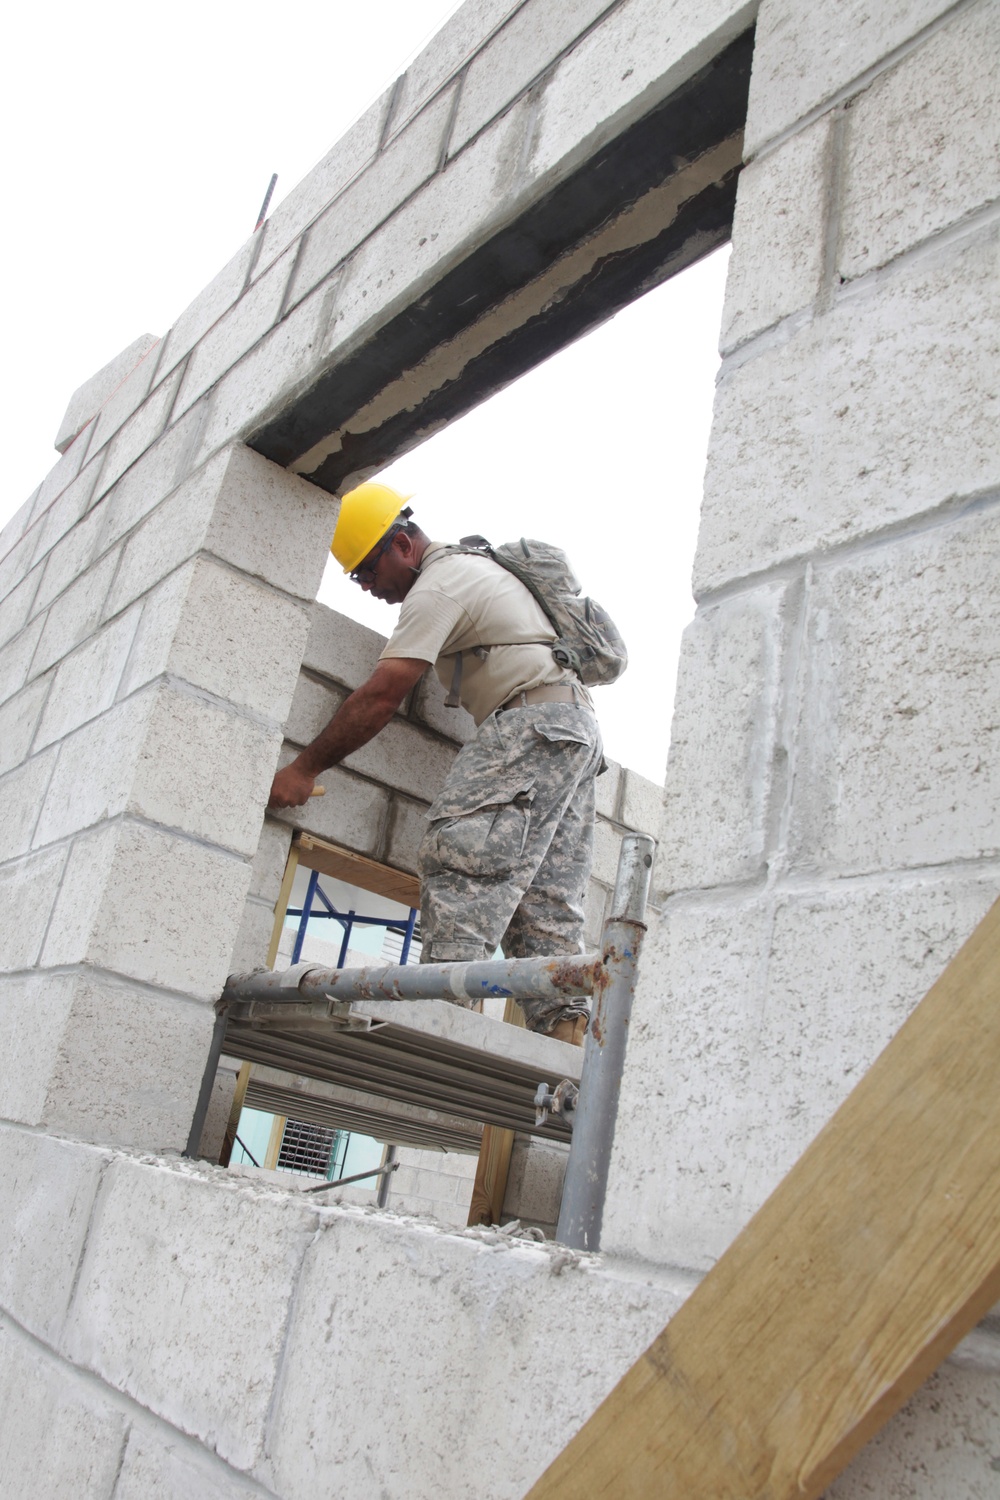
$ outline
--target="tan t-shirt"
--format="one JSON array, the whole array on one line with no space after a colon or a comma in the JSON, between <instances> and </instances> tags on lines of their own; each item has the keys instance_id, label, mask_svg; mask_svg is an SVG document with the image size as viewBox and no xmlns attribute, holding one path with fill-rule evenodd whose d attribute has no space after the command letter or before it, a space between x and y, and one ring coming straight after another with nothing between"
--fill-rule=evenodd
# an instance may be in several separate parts
<instances>
[{"instance_id":1,"label":"tan t-shirt","mask_svg":"<svg viewBox=\"0 0 1000 1500\"><path fill-rule=\"evenodd\" d=\"M517 692L545 684L579 683L573 672L556 664L549 645L557 636L541 607L517 578L488 558L464 554L448 554L442 543L433 542L425 551L418 576L401 604L398 623L380 657L426 660L435 663L438 677L447 689L453 684L455 653L463 652L459 697L478 725ZM581 701L590 702L585 689L580 688Z\"/></svg>"}]
</instances>

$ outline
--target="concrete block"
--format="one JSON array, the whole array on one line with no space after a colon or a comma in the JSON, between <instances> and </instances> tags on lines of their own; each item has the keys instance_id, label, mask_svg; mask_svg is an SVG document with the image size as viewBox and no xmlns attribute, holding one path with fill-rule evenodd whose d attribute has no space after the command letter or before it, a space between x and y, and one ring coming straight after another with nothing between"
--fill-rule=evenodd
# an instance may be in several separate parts
<instances>
[{"instance_id":1,"label":"concrete block","mask_svg":"<svg viewBox=\"0 0 1000 1500\"><path fill-rule=\"evenodd\" d=\"M45 608L87 569L102 548L103 517L95 512L90 512L65 534L49 553L44 565L34 604L35 611Z\"/></svg>"},{"instance_id":2,"label":"concrete block","mask_svg":"<svg viewBox=\"0 0 1000 1500\"><path fill-rule=\"evenodd\" d=\"M326 725L347 696L346 691L300 674L288 718L285 725L285 735L291 742L301 746L308 745Z\"/></svg>"},{"instance_id":3,"label":"concrete block","mask_svg":"<svg viewBox=\"0 0 1000 1500\"><path fill-rule=\"evenodd\" d=\"M469 0L448 18L400 79L389 131L394 134L412 119L415 113L477 53L520 5L521 0Z\"/></svg>"},{"instance_id":4,"label":"concrete block","mask_svg":"<svg viewBox=\"0 0 1000 1500\"><path fill-rule=\"evenodd\" d=\"M809 605L790 853L797 868L833 870L839 875L997 856L1000 851L1000 774L996 704L1000 699L1000 666L992 644L1000 627L1000 587L993 561L1000 539L1000 517L994 508L904 539L817 574Z\"/></svg>"},{"instance_id":5,"label":"concrete block","mask_svg":"<svg viewBox=\"0 0 1000 1500\"><path fill-rule=\"evenodd\" d=\"M45 624L45 616L37 616L4 646L0 647L0 703L5 702L25 684L29 677L32 661Z\"/></svg>"},{"instance_id":6,"label":"concrete block","mask_svg":"<svg viewBox=\"0 0 1000 1500\"><path fill-rule=\"evenodd\" d=\"M156 340L143 357L102 404L96 415L95 425L91 438L92 451L96 453L107 445L115 434L142 404L149 393L160 353L160 341Z\"/></svg>"},{"instance_id":7,"label":"concrete block","mask_svg":"<svg viewBox=\"0 0 1000 1500\"><path fill-rule=\"evenodd\" d=\"M34 564L43 560L48 552L70 532L87 511L98 477L102 461L99 457L88 463L75 478L43 512L39 511L37 523L33 528L33 534L37 536L37 543L33 558Z\"/></svg>"},{"instance_id":8,"label":"concrete block","mask_svg":"<svg viewBox=\"0 0 1000 1500\"><path fill-rule=\"evenodd\" d=\"M33 676L46 671L94 633L101 618L103 605L118 562L118 549L106 554L68 587L50 607L44 618L44 625L32 662Z\"/></svg>"},{"instance_id":9,"label":"concrete block","mask_svg":"<svg viewBox=\"0 0 1000 1500\"><path fill-rule=\"evenodd\" d=\"M316 601L311 610L311 626L302 661L302 666L334 679L352 692L371 676L387 638Z\"/></svg>"},{"instance_id":10,"label":"concrete block","mask_svg":"<svg viewBox=\"0 0 1000 1500\"><path fill-rule=\"evenodd\" d=\"M35 748L40 748L66 736L82 724L104 712L114 701L139 624L142 611L134 607L106 625L68 657L63 658L53 676L52 689L38 732Z\"/></svg>"},{"instance_id":11,"label":"concrete block","mask_svg":"<svg viewBox=\"0 0 1000 1500\"><path fill-rule=\"evenodd\" d=\"M1000 484L1000 457L992 440L992 388L998 322L990 311L997 299L1000 235L995 227L902 265L892 277L865 282L790 340L724 372L717 395L695 569L695 595L805 552L841 543L919 514L955 496L977 493ZM732 474L740 475L740 506L732 504Z\"/></svg>"},{"instance_id":12,"label":"concrete block","mask_svg":"<svg viewBox=\"0 0 1000 1500\"><path fill-rule=\"evenodd\" d=\"M141 615L131 651L119 688L119 701L144 684L167 670L170 650L198 562L193 561L181 567L150 592L140 603Z\"/></svg>"},{"instance_id":13,"label":"concrete block","mask_svg":"<svg viewBox=\"0 0 1000 1500\"><path fill-rule=\"evenodd\" d=\"M652 781L629 769L625 769L621 811L621 820L628 828L638 832L648 833L658 840L663 807L664 789Z\"/></svg>"},{"instance_id":14,"label":"concrete block","mask_svg":"<svg viewBox=\"0 0 1000 1500\"><path fill-rule=\"evenodd\" d=\"M359 853L377 855L388 813L389 797L387 790L335 766L323 773L322 782L326 789L325 797L312 799L304 808L287 810L279 815L280 820ZM283 764L294 757L290 746L282 754Z\"/></svg>"},{"instance_id":15,"label":"concrete block","mask_svg":"<svg viewBox=\"0 0 1000 1500\"><path fill-rule=\"evenodd\" d=\"M385 843L385 859L391 866L412 873L417 873L419 845L427 829L426 804L412 802L400 796L395 796L391 799L387 839Z\"/></svg>"},{"instance_id":16,"label":"concrete block","mask_svg":"<svg viewBox=\"0 0 1000 1500\"><path fill-rule=\"evenodd\" d=\"M43 959L47 966L87 963L158 986L214 1001L226 978L226 964L240 920L249 878L248 865L230 855L174 835L125 820L80 836L73 845L45 944Z\"/></svg>"},{"instance_id":17,"label":"concrete block","mask_svg":"<svg viewBox=\"0 0 1000 1500\"><path fill-rule=\"evenodd\" d=\"M10 549L0 564L0 599L4 598L20 583L27 577L32 567L37 538L34 528Z\"/></svg>"},{"instance_id":18,"label":"concrete block","mask_svg":"<svg viewBox=\"0 0 1000 1500\"><path fill-rule=\"evenodd\" d=\"M186 410L267 333L278 317L298 246L292 246L247 288L234 304L194 347L187 362L176 406L177 415Z\"/></svg>"},{"instance_id":19,"label":"concrete block","mask_svg":"<svg viewBox=\"0 0 1000 1500\"><path fill-rule=\"evenodd\" d=\"M962 11L861 95L849 111L838 267L841 278L853 278L881 265L911 246L1000 197L1000 102L997 95L996 60L1000 50L1000 14L989 0Z\"/></svg>"},{"instance_id":20,"label":"concrete block","mask_svg":"<svg viewBox=\"0 0 1000 1500\"><path fill-rule=\"evenodd\" d=\"M1000 878L869 883L840 891L784 896L776 902L761 1020L750 1072L752 1106L739 1145L739 1168L745 1173L742 1212L748 1218L772 1191L902 1025L1000 894Z\"/></svg>"},{"instance_id":21,"label":"concrete block","mask_svg":"<svg viewBox=\"0 0 1000 1500\"><path fill-rule=\"evenodd\" d=\"M644 115L707 64L754 21L756 6L731 0L710 0L695 7L681 0L629 0L618 6L592 4L560 8L560 15L575 13L580 21L606 11L595 27L560 61L544 88L530 166L537 177L564 161L582 157L584 144L589 152ZM548 56L554 56L565 33L554 19L555 9L538 4L524 9L493 45L498 46L508 34L532 27L532 11L546 17L545 30L550 35ZM515 72L533 54L538 72L541 51L514 60ZM484 107L489 108L489 75L483 77ZM472 67L484 66L487 54L483 54Z\"/></svg>"},{"instance_id":22,"label":"concrete block","mask_svg":"<svg viewBox=\"0 0 1000 1500\"><path fill-rule=\"evenodd\" d=\"M875 6L868 0L848 0L819 14L809 0L764 0L757 24L746 131L746 152L750 158L771 138L848 86L950 8L950 0L910 0Z\"/></svg>"},{"instance_id":23,"label":"concrete block","mask_svg":"<svg viewBox=\"0 0 1000 1500\"><path fill-rule=\"evenodd\" d=\"M64 1343L69 1356L173 1425L193 1435L239 1469L248 1469L260 1455L262 1435L282 1350L289 1304L307 1245L315 1233L317 1214L294 1199L226 1181L224 1173L203 1177L164 1166L119 1159L107 1172L99 1219L92 1231ZM141 1254L144 1275L135 1276L136 1253Z\"/></svg>"},{"instance_id":24,"label":"concrete block","mask_svg":"<svg viewBox=\"0 0 1000 1500\"><path fill-rule=\"evenodd\" d=\"M155 1429L153 1424L135 1423L130 1430L128 1444L116 1486L114 1500L259 1500L260 1490L257 1485L244 1479L204 1448L178 1440L170 1429Z\"/></svg>"},{"instance_id":25,"label":"concrete block","mask_svg":"<svg viewBox=\"0 0 1000 1500\"><path fill-rule=\"evenodd\" d=\"M57 752L54 748L34 756L0 779L0 862L16 858L27 852L31 845L33 832L39 816L39 810L52 774Z\"/></svg>"},{"instance_id":26,"label":"concrete block","mask_svg":"<svg viewBox=\"0 0 1000 1500\"><path fill-rule=\"evenodd\" d=\"M720 345L725 353L792 313L811 307L820 291L824 270L825 238L831 162L832 113L791 138L775 151L745 167L739 182L733 228L733 251L727 276Z\"/></svg>"},{"instance_id":27,"label":"concrete block","mask_svg":"<svg viewBox=\"0 0 1000 1500\"><path fill-rule=\"evenodd\" d=\"M588 950L595 951L600 947L605 918L611 893L611 889L592 878L588 885L585 901L585 918L584 941Z\"/></svg>"},{"instance_id":28,"label":"concrete block","mask_svg":"<svg viewBox=\"0 0 1000 1500\"><path fill-rule=\"evenodd\" d=\"M0 976L0 1044L5 1065L0 1076L0 1117L34 1127L44 1121L49 1082L58 1061L63 1032L72 1002L76 976L69 974L44 974L35 972Z\"/></svg>"},{"instance_id":29,"label":"concrete block","mask_svg":"<svg viewBox=\"0 0 1000 1500\"><path fill-rule=\"evenodd\" d=\"M621 832L609 823L599 819L595 825L595 847L592 874L595 879L613 888L615 882L621 843Z\"/></svg>"},{"instance_id":30,"label":"concrete block","mask_svg":"<svg viewBox=\"0 0 1000 1500\"><path fill-rule=\"evenodd\" d=\"M101 476L102 489L111 487L156 442L168 421L177 395L180 379L180 371L175 371L159 382L142 404L126 421L107 445L107 454Z\"/></svg>"},{"instance_id":31,"label":"concrete block","mask_svg":"<svg viewBox=\"0 0 1000 1500\"><path fill-rule=\"evenodd\" d=\"M0 1303L22 1327L49 1345L56 1345L69 1302L103 1171L111 1156L91 1147L5 1127L1 1133L0 1174L5 1211L0 1229L3 1247L0 1257Z\"/></svg>"},{"instance_id":32,"label":"concrete block","mask_svg":"<svg viewBox=\"0 0 1000 1500\"><path fill-rule=\"evenodd\" d=\"M0 867L0 896L5 916L3 929L0 933L0 971L7 972L31 968L36 962L56 898L68 851L63 848L44 851Z\"/></svg>"},{"instance_id":33,"label":"concrete block","mask_svg":"<svg viewBox=\"0 0 1000 1500\"><path fill-rule=\"evenodd\" d=\"M826 1500L865 1500L876 1495L889 1500L906 1500L907 1496L946 1497L950 1500L987 1500L996 1488L997 1457L1000 1453L1000 1385L995 1371L960 1369L948 1362L935 1372L897 1415L890 1420L824 1493Z\"/></svg>"},{"instance_id":34,"label":"concrete block","mask_svg":"<svg viewBox=\"0 0 1000 1500\"><path fill-rule=\"evenodd\" d=\"M261 232L265 237L257 269L261 271L268 266L299 237L322 212L373 160L377 152L392 91L388 89L362 114L316 166L275 207Z\"/></svg>"},{"instance_id":35,"label":"concrete block","mask_svg":"<svg viewBox=\"0 0 1000 1500\"><path fill-rule=\"evenodd\" d=\"M86 425L98 412L140 363L148 363L147 355L159 343L155 335L145 334L137 339L76 390L70 399L53 446L60 452L64 452Z\"/></svg>"},{"instance_id":36,"label":"concrete block","mask_svg":"<svg viewBox=\"0 0 1000 1500\"><path fill-rule=\"evenodd\" d=\"M309 231L297 264L288 301L291 307L317 285L436 171L444 142L445 130L452 106L451 92L443 93L427 106L402 134L378 155L363 174L346 188Z\"/></svg>"},{"instance_id":37,"label":"concrete block","mask_svg":"<svg viewBox=\"0 0 1000 1500\"><path fill-rule=\"evenodd\" d=\"M642 953L612 1157L602 1239L604 1252L707 1271L744 1222L742 1199L746 1130L768 1103L756 1091L752 1067L765 1003L765 972L770 924L767 906L759 900L726 902L683 899L669 902L660 920L652 922Z\"/></svg>"},{"instance_id":38,"label":"concrete block","mask_svg":"<svg viewBox=\"0 0 1000 1500\"><path fill-rule=\"evenodd\" d=\"M177 319L165 337L165 348L161 358L158 373L161 378L176 366L241 295L260 247L260 237L255 234L245 242L231 259Z\"/></svg>"},{"instance_id":39,"label":"concrete block","mask_svg":"<svg viewBox=\"0 0 1000 1500\"><path fill-rule=\"evenodd\" d=\"M535 0L527 0L474 58L466 71L449 148L452 154L460 150L473 135L500 113L521 93L608 8L608 0L567 0L557 8Z\"/></svg>"},{"instance_id":40,"label":"concrete block","mask_svg":"<svg viewBox=\"0 0 1000 1500\"><path fill-rule=\"evenodd\" d=\"M354 253L341 281L323 346L323 358L333 358L363 339L367 331L381 324L393 311L409 305L439 279L442 267L488 238L494 226L510 219L512 198L521 185L524 144L534 118L529 99L523 99L431 178ZM306 475L326 457L318 449L314 459L307 456L295 468Z\"/></svg>"},{"instance_id":41,"label":"concrete block","mask_svg":"<svg viewBox=\"0 0 1000 1500\"><path fill-rule=\"evenodd\" d=\"M250 894L273 904L277 899L289 852L291 837L289 828L268 815L262 821L257 849L253 862L250 885Z\"/></svg>"},{"instance_id":42,"label":"concrete block","mask_svg":"<svg viewBox=\"0 0 1000 1500\"><path fill-rule=\"evenodd\" d=\"M412 713L413 718L444 735L458 745L462 745L470 741L475 735L476 727L472 716L462 707L445 707L446 691L434 671L430 670L421 678L414 695Z\"/></svg>"},{"instance_id":43,"label":"concrete block","mask_svg":"<svg viewBox=\"0 0 1000 1500\"><path fill-rule=\"evenodd\" d=\"M559 1216L564 1178L569 1149L566 1145L519 1134L515 1136L501 1218L503 1223L517 1218L523 1224L540 1227L550 1238L554 1235Z\"/></svg>"},{"instance_id":44,"label":"concrete block","mask_svg":"<svg viewBox=\"0 0 1000 1500\"><path fill-rule=\"evenodd\" d=\"M371 741L342 762L348 769L369 777L381 784L431 802L436 797L454 760L456 751L454 746L431 736L396 717Z\"/></svg>"},{"instance_id":45,"label":"concrete block","mask_svg":"<svg viewBox=\"0 0 1000 1500\"><path fill-rule=\"evenodd\" d=\"M762 871L768 836L768 814L775 797L783 792L784 752L781 741L786 615L794 612L796 600L780 585L763 585L751 593L702 611L684 632L662 814L658 834L663 848L658 873L667 891L748 879Z\"/></svg>"},{"instance_id":46,"label":"concrete block","mask_svg":"<svg viewBox=\"0 0 1000 1500\"><path fill-rule=\"evenodd\" d=\"M555 1275L557 1253L539 1246L504 1249L495 1244L345 1207L322 1210L321 1232L308 1256L294 1312L281 1386L269 1430L269 1487L291 1500L328 1491L346 1495L389 1494L420 1500L463 1493L473 1470L491 1475L491 1493L501 1500L522 1496L661 1327L681 1299L663 1288L630 1281L627 1291L598 1271L569 1268ZM383 1371L405 1445L368 1441L371 1405L369 1370ZM573 1372L565 1379L531 1379L541 1349L574 1348ZM331 1386L337 1390L341 1418L336 1430L324 1417ZM373 1288L378 1287L379 1318L371 1318ZM344 1266L352 1266L350 1292L345 1285Z\"/></svg>"},{"instance_id":47,"label":"concrete block","mask_svg":"<svg viewBox=\"0 0 1000 1500\"><path fill-rule=\"evenodd\" d=\"M0 600L0 644L5 644L13 639L22 629L32 612L33 603L41 576L41 569L37 567Z\"/></svg>"},{"instance_id":48,"label":"concrete block","mask_svg":"<svg viewBox=\"0 0 1000 1500\"><path fill-rule=\"evenodd\" d=\"M36 826L33 846L39 848L124 813L135 781L138 756L148 735L149 721L155 702L154 692L135 696L90 722L45 753L59 756L55 769L35 809Z\"/></svg>"},{"instance_id":49,"label":"concrete block","mask_svg":"<svg viewBox=\"0 0 1000 1500\"><path fill-rule=\"evenodd\" d=\"M128 1430L126 1414L102 1399L91 1383L80 1380L72 1370L53 1360L8 1326L0 1326L0 1401L3 1405L4 1421L0 1437L0 1470L3 1474L5 1500L37 1500L41 1497L78 1495L110 1500Z\"/></svg>"},{"instance_id":50,"label":"concrete block","mask_svg":"<svg viewBox=\"0 0 1000 1500\"><path fill-rule=\"evenodd\" d=\"M31 525L32 517L40 490L40 485L22 504L0 529L0 561L6 558L9 552L21 541Z\"/></svg>"},{"instance_id":51,"label":"concrete block","mask_svg":"<svg viewBox=\"0 0 1000 1500\"><path fill-rule=\"evenodd\" d=\"M95 487L93 503L101 502L106 520L103 544L109 546L127 533L164 499L187 475L191 467L191 448L199 433L204 417L202 407L195 407L174 424L150 447L114 485L103 469Z\"/></svg>"},{"instance_id":52,"label":"concrete block","mask_svg":"<svg viewBox=\"0 0 1000 1500\"><path fill-rule=\"evenodd\" d=\"M227 973L246 973L266 965L274 924L274 903L250 895L245 905L238 932L227 965ZM330 966L335 966L335 959Z\"/></svg>"},{"instance_id":53,"label":"concrete block","mask_svg":"<svg viewBox=\"0 0 1000 1500\"><path fill-rule=\"evenodd\" d=\"M219 448L244 437L263 423L267 416L291 400L297 389L305 389L316 377L323 354L323 339L338 292L336 280L322 285L291 312L218 382L209 400L198 443L192 454L192 464L199 464ZM189 420L200 410L196 405L182 420Z\"/></svg>"},{"instance_id":54,"label":"concrete block","mask_svg":"<svg viewBox=\"0 0 1000 1500\"><path fill-rule=\"evenodd\" d=\"M90 447L92 431L85 430L73 442L49 471L36 493L37 498L32 517L33 523L38 523L52 504L78 476Z\"/></svg>"},{"instance_id":55,"label":"concrete block","mask_svg":"<svg viewBox=\"0 0 1000 1500\"><path fill-rule=\"evenodd\" d=\"M8 700L0 709L0 776L20 764L27 755L51 682L49 677L37 679L21 692Z\"/></svg>"},{"instance_id":56,"label":"concrete block","mask_svg":"<svg viewBox=\"0 0 1000 1500\"><path fill-rule=\"evenodd\" d=\"M596 811L598 815L614 821L618 810L618 801L621 782L622 767L616 762L609 760L605 771L597 777L595 785L596 795Z\"/></svg>"},{"instance_id":57,"label":"concrete block","mask_svg":"<svg viewBox=\"0 0 1000 1500\"><path fill-rule=\"evenodd\" d=\"M167 669L197 687L201 687L236 706L260 714L278 726L285 721L297 682L298 668L309 627L309 615L304 606L208 560L198 560L192 569L180 617L167 657Z\"/></svg>"}]
</instances>

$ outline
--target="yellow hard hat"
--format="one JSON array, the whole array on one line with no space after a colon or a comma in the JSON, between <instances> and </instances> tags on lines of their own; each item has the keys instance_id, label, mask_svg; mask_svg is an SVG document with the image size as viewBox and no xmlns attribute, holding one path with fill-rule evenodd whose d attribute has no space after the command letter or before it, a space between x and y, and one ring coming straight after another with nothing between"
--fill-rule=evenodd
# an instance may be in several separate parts
<instances>
[{"instance_id":1,"label":"yellow hard hat","mask_svg":"<svg viewBox=\"0 0 1000 1500\"><path fill-rule=\"evenodd\" d=\"M331 552L346 573L352 572L392 526L406 505L408 497L381 483L368 481L360 485L343 496L337 524L331 546Z\"/></svg>"}]
</instances>

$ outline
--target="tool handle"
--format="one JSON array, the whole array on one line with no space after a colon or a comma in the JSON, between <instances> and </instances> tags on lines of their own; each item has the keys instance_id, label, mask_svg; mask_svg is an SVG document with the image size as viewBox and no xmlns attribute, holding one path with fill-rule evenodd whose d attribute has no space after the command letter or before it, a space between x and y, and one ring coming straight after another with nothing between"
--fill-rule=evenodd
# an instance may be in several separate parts
<instances>
[{"instance_id":1,"label":"tool handle","mask_svg":"<svg viewBox=\"0 0 1000 1500\"><path fill-rule=\"evenodd\" d=\"M309 797L319 797L325 795L325 787L321 786L315 786L311 792Z\"/></svg>"}]
</instances>

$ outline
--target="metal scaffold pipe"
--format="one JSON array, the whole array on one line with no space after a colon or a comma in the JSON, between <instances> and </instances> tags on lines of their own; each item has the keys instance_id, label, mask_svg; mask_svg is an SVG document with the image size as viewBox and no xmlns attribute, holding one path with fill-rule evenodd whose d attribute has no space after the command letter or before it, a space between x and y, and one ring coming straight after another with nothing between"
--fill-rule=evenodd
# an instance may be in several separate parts
<instances>
[{"instance_id":1,"label":"metal scaffold pipe","mask_svg":"<svg viewBox=\"0 0 1000 1500\"><path fill-rule=\"evenodd\" d=\"M603 928L602 967L595 992L561 1204L556 1239L570 1248L599 1250L605 1197L641 943L646 930L644 918L653 862L654 840L646 835L627 835L623 838L611 913Z\"/></svg>"}]
</instances>

